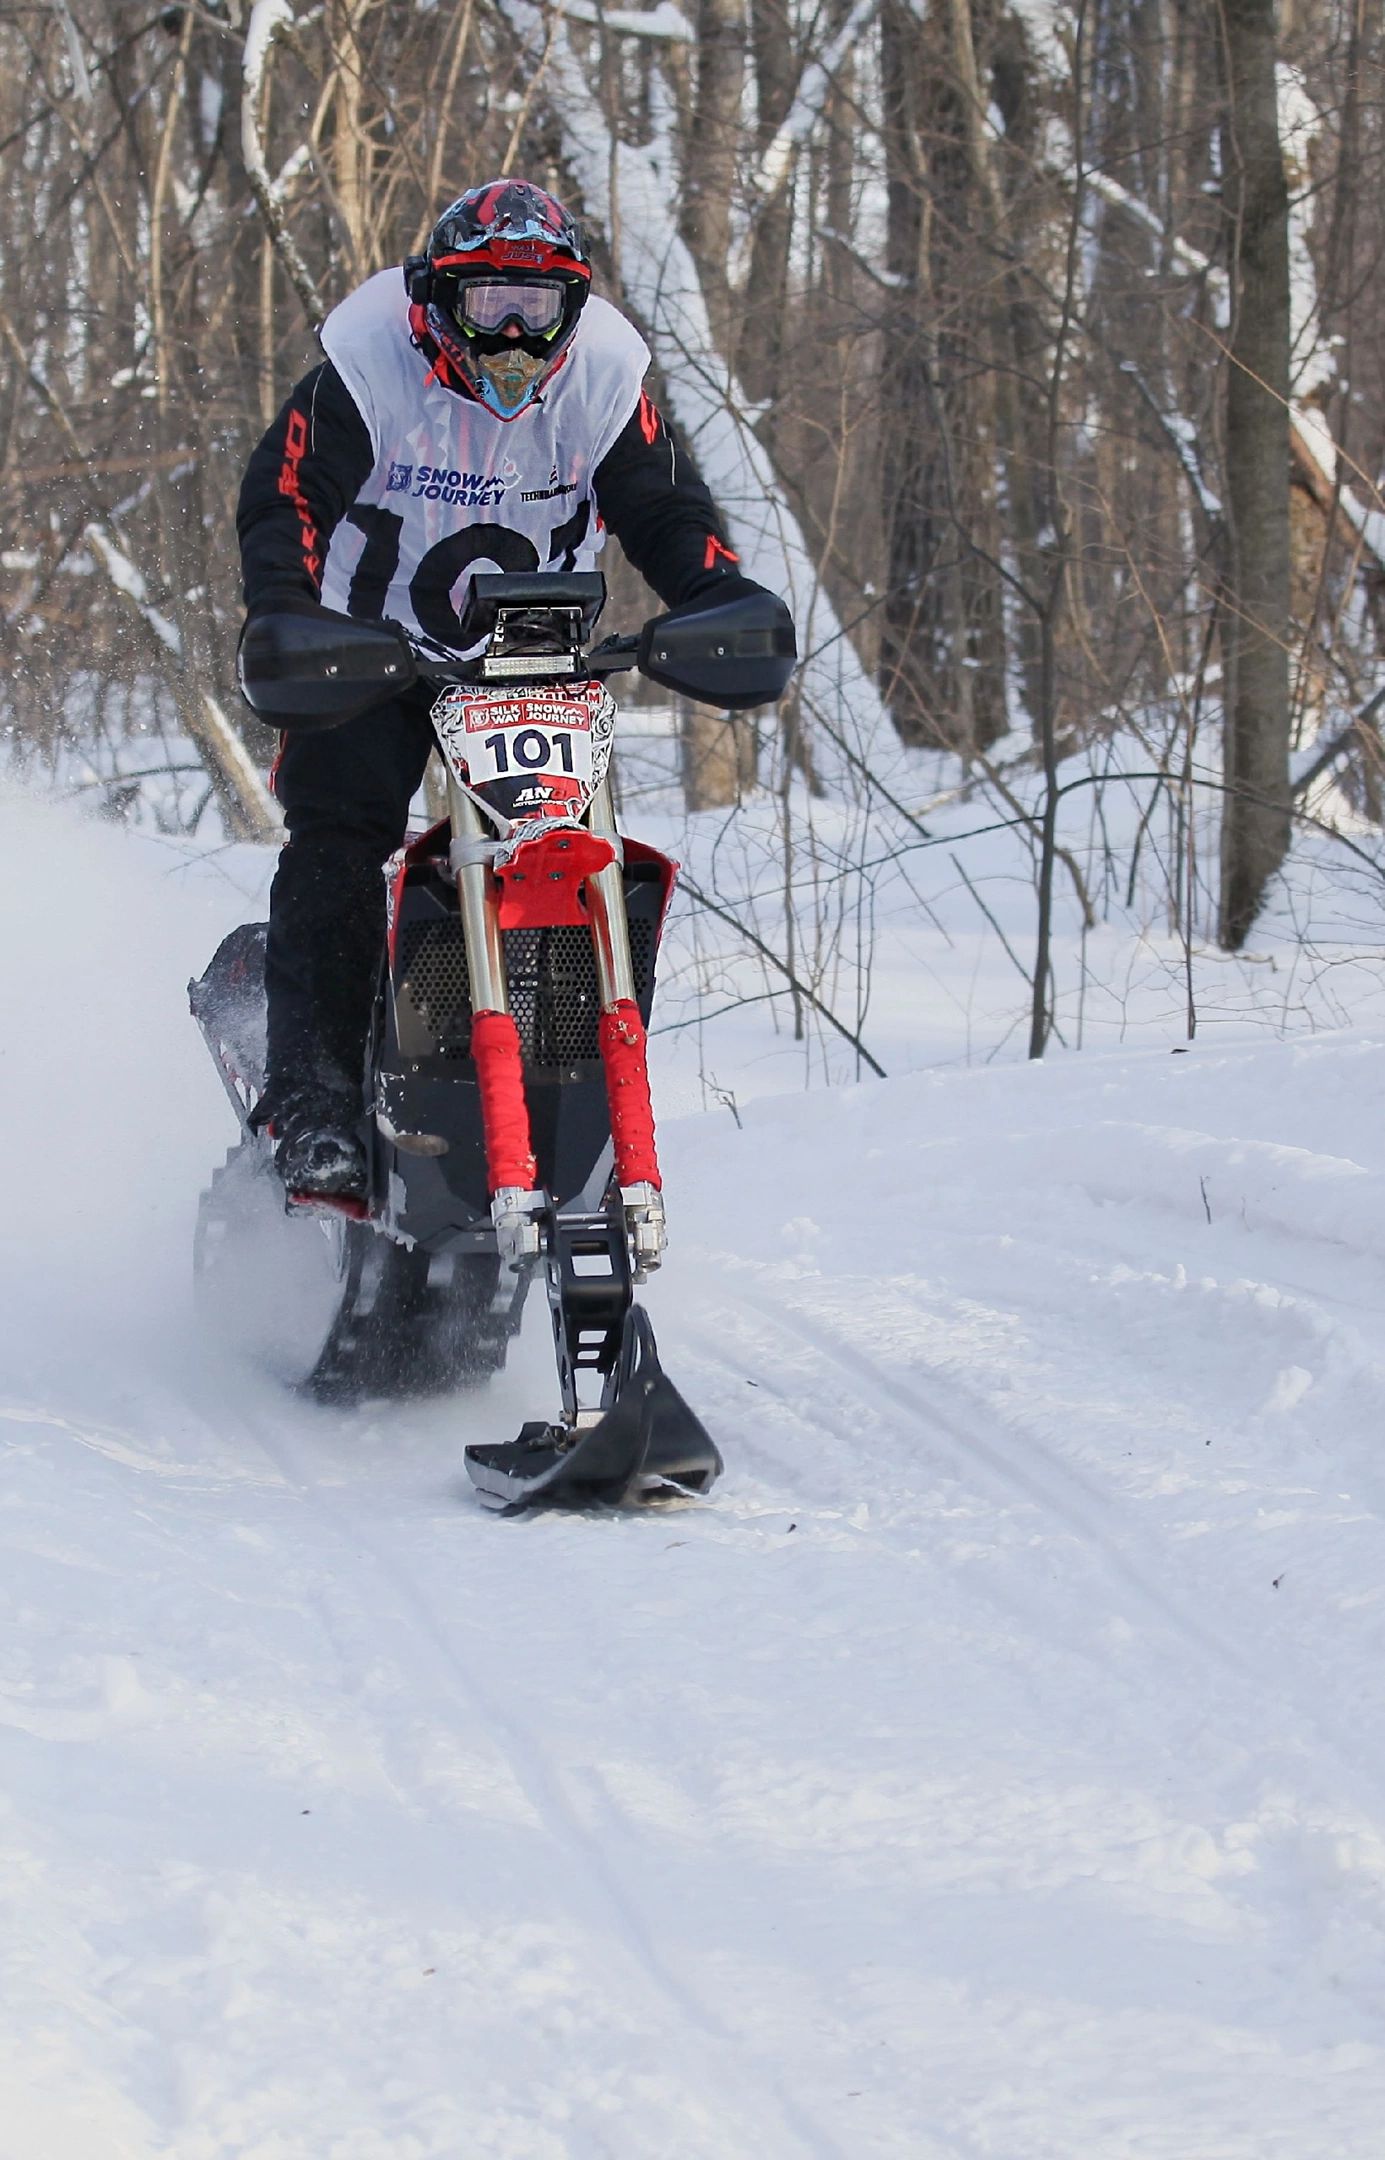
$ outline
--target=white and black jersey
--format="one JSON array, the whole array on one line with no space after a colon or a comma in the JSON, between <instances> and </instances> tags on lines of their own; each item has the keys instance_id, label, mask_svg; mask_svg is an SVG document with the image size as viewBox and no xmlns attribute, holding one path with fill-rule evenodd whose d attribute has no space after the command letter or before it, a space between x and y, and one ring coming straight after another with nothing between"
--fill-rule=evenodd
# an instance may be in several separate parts
<instances>
[{"instance_id":1,"label":"white and black jersey","mask_svg":"<svg viewBox=\"0 0 1385 2160\"><path fill-rule=\"evenodd\" d=\"M395 269L372 277L329 316L321 334L327 360L300 382L250 459L237 510L247 608L255 611L301 595L361 618L389 617L455 647L465 588L474 570L591 569L609 529L667 606L696 598L736 569L710 494L642 387L649 349L623 315L598 297L587 302L568 350L538 399L509 420L501 419L454 381Z\"/></svg>"}]
</instances>

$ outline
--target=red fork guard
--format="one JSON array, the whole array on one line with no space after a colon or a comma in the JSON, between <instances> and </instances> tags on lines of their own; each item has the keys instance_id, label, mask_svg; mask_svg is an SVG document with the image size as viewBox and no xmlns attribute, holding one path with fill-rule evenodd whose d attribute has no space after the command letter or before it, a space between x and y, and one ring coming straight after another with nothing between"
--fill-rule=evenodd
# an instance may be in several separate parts
<instances>
[{"instance_id":1,"label":"red fork guard","mask_svg":"<svg viewBox=\"0 0 1385 2160\"><path fill-rule=\"evenodd\" d=\"M524 1083L522 1049L513 1016L488 1010L474 1015L470 1045L479 1085L490 1193L505 1188L534 1191L538 1174ZM498 867L502 885L498 918L502 929L589 922L582 884L615 859L615 849L607 838L568 828L524 842L510 863ZM643 1183L662 1190L648 1073L646 1032L636 1001L622 998L599 1015L598 1034L614 1148L617 1182L623 1187Z\"/></svg>"},{"instance_id":2,"label":"red fork guard","mask_svg":"<svg viewBox=\"0 0 1385 2160\"><path fill-rule=\"evenodd\" d=\"M565 824L551 834L542 834L523 842L509 859L498 861L496 868L500 882L499 921L502 930L585 924L589 919L582 888L587 879L609 866L617 857L609 839Z\"/></svg>"},{"instance_id":3,"label":"red fork guard","mask_svg":"<svg viewBox=\"0 0 1385 2160\"><path fill-rule=\"evenodd\" d=\"M533 1149L518 1030L512 1014L486 1011L472 1017L471 1048L479 1085L489 1188L492 1195L504 1187L532 1191L537 1183L537 1164Z\"/></svg>"},{"instance_id":4,"label":"red fork guard","mask_svg":"<svg viewBox=\"0 0 1385 2160\"><path fill-rule=\"evenodd\" d=\"M618 1182L622 1187L646 1181L661 1190L647 1063L646 1033L638 1008L633 1000L621 1000L600 1014L599 1039L605 1074Z\"/></svg>"}]
</instances>

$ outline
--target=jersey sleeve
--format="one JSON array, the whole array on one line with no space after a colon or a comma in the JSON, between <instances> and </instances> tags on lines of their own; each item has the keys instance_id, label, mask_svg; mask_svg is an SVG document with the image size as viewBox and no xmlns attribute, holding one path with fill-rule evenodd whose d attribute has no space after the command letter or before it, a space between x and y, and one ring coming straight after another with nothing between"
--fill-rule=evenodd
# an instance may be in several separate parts
<instances>
[{"instance_id":1,"label":"jersey sleeve","mask_svg":"<svg viewBox=\"0 0 1385 2160\"><path fill-rule=\"evenodd\" d=\"M593 476L598 512L624 552L668 607L699 597L739 565L710 492L669 425L645 392L641 392L638 405Z\"/></svg>"},{"instance_id":2,"label":"jersey sleeve","mask_svg":"<svg viewBox=\"0 0 1385 2160\"><path fill-rule=\"evenodd\" d=\"M315 369L298 384L248 460L236 513L245 604L252 611L289 596L318 599L330 536L358 495L375 462L370 430L345 384L329 360Z\"/></svg>"}]
</instances>

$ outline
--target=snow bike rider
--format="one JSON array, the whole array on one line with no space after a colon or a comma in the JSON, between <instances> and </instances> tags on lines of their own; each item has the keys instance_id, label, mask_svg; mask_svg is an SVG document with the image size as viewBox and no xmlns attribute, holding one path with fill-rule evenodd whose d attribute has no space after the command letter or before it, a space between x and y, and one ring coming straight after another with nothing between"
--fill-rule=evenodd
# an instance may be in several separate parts
<instances>
[{"instance_id":1,"label":"snow bike rider","mask_svg":"<svg viewBox=\"0 0 1385 2160\"><path fill-rule=\"evenodd\" d=\"M552 196L524 180L502 179L468 190L442 213L423 256L372 277L327 317L320 336L327 359L300 382L250 459L237 513L247 615L328 607L362 618L389 617L455 648L460 643L454 589L470 567L591 569L608 529L667 606L763 590L741 575L708 490L641 386L650 355L635 329L610 303L590 296L590 267L576 222ZM268 1084L255 1116L276 1138L276 1164L289 1192L356 1199L366 1192L362 1076L385 913L383 862L399 846L431 746L430 691L420 687L334 729L287 735L275 778L289 836L272 885L267 956Z\"/></svg>"}]
</instances>

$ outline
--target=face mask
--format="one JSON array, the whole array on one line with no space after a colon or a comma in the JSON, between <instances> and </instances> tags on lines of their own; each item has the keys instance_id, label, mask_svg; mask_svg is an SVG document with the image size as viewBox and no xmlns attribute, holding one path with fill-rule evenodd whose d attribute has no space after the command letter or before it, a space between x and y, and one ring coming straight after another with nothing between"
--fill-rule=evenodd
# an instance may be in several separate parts
<instances>
[{"instance_id":1,"label":"face mask","mask_svg":"<svg viewBox=\"0 0 1385 2160\"><path fill-rule=\"evenodd\" d=\"M533 357L517 344L499 353L478 355L475 364L490 385L500 405L508 410L520 405L534 382L548 364L546 360Z\"/></svg>"}]
</instances>

